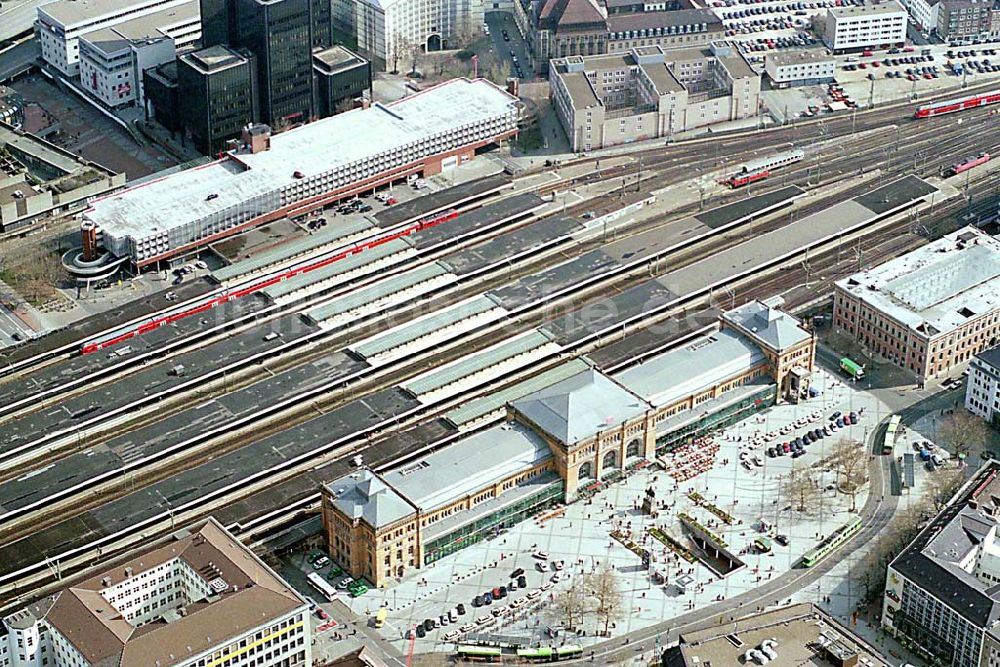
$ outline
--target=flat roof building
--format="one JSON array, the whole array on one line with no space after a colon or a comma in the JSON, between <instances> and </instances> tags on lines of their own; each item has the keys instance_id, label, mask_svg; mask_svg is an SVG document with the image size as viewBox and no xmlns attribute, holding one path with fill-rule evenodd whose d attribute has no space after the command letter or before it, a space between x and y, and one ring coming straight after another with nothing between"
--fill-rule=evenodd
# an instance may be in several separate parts
<instances>
[{"instance_id":1,"label":"flat roof building","mask_svg":"<svg viewBox=\"0 0 1000 667\"><path fill-rule=\"evenodd\" d=\"M313 74L316 88L317 112L320 117L327 117L352 108L354 101L364 97L367 91L371 100L372 75L370 62L341 45L336 45L327 49L313 53Z\"/></svg>"},{"instance_id":2,"label":"flat roof building","mask_svg":"<svg viewBox=\"0 0 1000 667\"><path fill-rule=\"evenodd\" d=\"M835 59L824 52L813 50L800 50L769 53L765 58L765 72L776 88L804 85L813 85L835 81L836 63Z\"/></svg>"},{"instance_id":3,"label":"flat roof building","mask_svg":"<svg viewBox=\"0 0 1000 667\"><path fill-rule=\"evenodd\" d=\"M163 545L143 549L114 567L73 584L4 618L0 646L0 660L24 667L69 667L111 665L122 667L196 667L226 662L234 667L265 666L307 667L311 662L311 628L308 602L212 518L196 526L176 533Z\"/></svg>"},{"instance_id":4,"label":"flat roof building","mask_svg":"<svg viewBox=\"0 0 1000 667\"><path fill-rule=\"evenodd\" d=\"M657 45L633 47L629 52L592 56L572 56L552 60L549 71L550 86L556 111L574 151L584 151L660 137L706 125L752 117L759 112L760 77L740 53L725 42L716 42L706 48L686 48L667 51Z\"/></svg>"},{"instance_id":5,"label":"flat roof building","mask_svg":"<svg viewBox=\"0 0 1000 667\"><path fill-rule=\"evenodd\" d=\"M85 33L79 39L79 68L81 88L101 104L111 109L144 104L144 72L175 59L177 51L190 47L199 39L201 30L198 0L190 0L183 4L133 18L118 24Z\"/></svg>"},{"instance_id":6,"label":"flat roof building","mask_svg":"<svg viewBox=\"0 0 1000 667\"><path fill-rule=\"evenodd\" d=\"M699 667L706 665L761 664L749 652L761 653L766 663L775 667L798 667L804 664L823 665L829 664L838 667L861 665L868 667L890 667L893 663L881 651L850 630L820 608L807 602L745 617L722 625L716 624L681 634L678 646L667 650L667 658L664 663L679 667Z\"/></svg>"},{"instance_id":7,"label":"flat roof building","mask_svg":"<svg viewBox=\"0 0 1000 667\"><path fill-rule=\"evenodd\" d=\"M37 7L35 26L42 58L46 63L68 76L75 77L79 72L79 62L80 48L78 42L80 36L93 31L116 26L136 18L176 8L188 4L191 0L126 0L123 4L122 0L58 0ZM197 40L200 33L200 24L194 23L199 27L192 41Z\"/></svg>"},{"instance_id":8,"label":"flat roof building","mask_svg":"<svg viewBox=\"0 0 1000 667\"><path fill-rule=\"evenodd\" d=\"M966 388L965 408L974 414L995 425L1000 427L1000 347L993 347L974 356L969 366L970 371Z\"/></svg>"},{"instance_id":9,"label":"flat roof building","mask_svg":"<svg viewBox=\"0 0 1000 667\"><path fill-rule=\"evenodd\" d=\"M200 152L211 155L225 149L229 141L240 137L243 129L259 118L260 104L257 94L257 69L252 55L245 51L237 51L221 44L179 56L176 61L178 97L184 102L177 107L179 125Z\"/></svg>"},{"instance_id":10,"label":"flat roof building","mask_svg":"<svg viewBox=\"0 0 1000 667\"><path fill-rule=\"evenodd\" d=\"M834 294L833 326L859 341L870 354L884 358L910 371L921 381L947 374L954 366L967 362L975 355L1000 341L1000 241L974 227L966 227L903 256L836 282Z\"/></svg>"},{"instance_id":11,"label":"flat roof building","mask_svg":"<svg viewBox=\"0 0 1000 667\"><path fill-rule=\"evenodd\" d=\"M486 80L455 79L388 105L378 104L325 119L270 137L269 149L254 153L245 147L207 165L175 173L95 202L83 217L99 226L104 247L118 257L128 257L140 268L307 207L312 208L414 173L430 175L472 158L476 149L514 135L518 128L519 104L515 98Z\"/></svg>"},{"instance_id":12,"label":"flat roof building","mask_svg":"<svg viewBox=\"0 0 1000 667\"><path fill-rule=\"evenodd\" d=\"M1000 462L990 461L983 465L888 566L883 604L882 628L898 639L905 639L917 655L928 662L954 666L995 664L1000 658L1000 536L997 531L1000 514Z\"/></svg>"},{"instance_id":13,"label":"flat roof building","mask_svg":"<svg viewBox=\"0 0 1000 667\"><path fill-rule=\"evenodd\" d=\"M870 1L863 5L857 6L828 7L823 40L829 49L838 52L902 45L906 39L908 13L897 0L886 0L881 2Z\"/></svg>"}]
</instances>

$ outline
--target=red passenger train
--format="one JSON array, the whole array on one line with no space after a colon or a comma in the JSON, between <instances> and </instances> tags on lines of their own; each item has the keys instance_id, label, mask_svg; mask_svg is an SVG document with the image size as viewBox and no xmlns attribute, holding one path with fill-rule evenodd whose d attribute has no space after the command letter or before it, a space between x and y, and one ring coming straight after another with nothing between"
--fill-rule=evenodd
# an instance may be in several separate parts
<instances>
[{"instance_id":1,"label":"red passenger train","mask_svg":"<svg viewBox=\"0 0 1000 667\"><path fill-rule=\"evenodd\" d=\"M182 311L159 314L135 323L117 335L108 339L84 343L81 348L81 354L89 354L112 346L176 321L204 312L229 301L244 297L285 280L323 267L369 249L374 248L394 240L457 218L458 211L449 210L420 220L400 230L348 245L338 253L322 258L307 264L298 265L265 279L236 290L226 290L203 301L193 303L190 307Z\"/></svg>"},{"instance_id":2,"label":"red passenger train","mask_svg":"<svg viewBox=\"0 0 1000 667\"><path fill-rule=\"evenodd\" d=\"M949 100L919 107L915 111L914 117L918 119L952 113L994 104L1000 103L1000 90L996 90L953 100Z\"/></svg>"},{"instance_id":3,"label":"red passenger train","mask_svg":"<svg viewBox=\"0 0 1000 667\"><path fill-rule=\"evenodd\" d=\"M989 161L991 157L989 153L982 153L977 157L968 159L960 163L958 163L950 167L947 171L949 175L957 175Z\"/></svg>"}]
</instances>

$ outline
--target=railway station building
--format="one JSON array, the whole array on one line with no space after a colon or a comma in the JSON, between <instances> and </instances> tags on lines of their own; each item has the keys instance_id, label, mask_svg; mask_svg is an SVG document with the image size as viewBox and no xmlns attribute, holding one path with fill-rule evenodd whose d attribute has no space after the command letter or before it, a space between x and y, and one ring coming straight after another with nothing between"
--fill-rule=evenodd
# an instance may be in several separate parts
<instances>
[{"instance_id":1,"label":"railway station building","mask_svg":"<svg viewBox=\"0 0 1000 667\"><path fill-rule=\"evenodd\" d=\"M1000 241L970 225L903 256L836 282L834 293L833 327L860 342L868 356L885 359L910 371L921 382L948 374L953 367L968 362L977 354L1000 343Z\"/></svg>"},{"instance_id":2,"label":"railway station building","mask_svg":"<svg viewBox=\"0 0 1000 667\"><path fill-rule=\"evenodd\" d=\"M105 571L69 585L59 591L3 618L0 639L0 664L22 667L95 667L111 665L122 667L209 667L227 665L234 667L307 667L312 664L310 608L307 602L212 517L200 524L174 534L167 542L137 552Z\"/></svg>"},{"instance_id":3,"label":"railway station building","mask_svg":"<svg viewBox=\"0 0 1000 667\"><path fill-rule=\"evenodd\" d=\"M269 127L257 124L246 128L238 147L209 164L174 173L98 200L84 213L84 220L97 226L101 245L115 256L128 258L137 269L164 261L250 228L288 216L294 216L414 174L433 175L474 158L477 149L511 137L517 132L521 109L516 98L487 80L453 79L393 103L349 111L272 136Z\"/></svg>"},{"instance_id":4,"label":"railway station building","mask_svg":"<svg viewBox=\"0 0 1000 667\"><path fill-rule=\"evenodd\" d=\"M502 406L503 420L465 436L447 438L431 453L416 457L387 472L360 470L323 485L323 521L331 557L353 575L381 586L556 505L571 502L633 471L655 463L659 454L768 408L791 391L806 388L815 352L815 337L775 303L751 302L723 316L720 329L612 375L586 363L553 383L529 391Z\"/></svg>"},{"instance_id":5,"label":"railway station building","mask_svg":"<svg viewBox=\"0 0 1000 667\"><path fill-rule=\"evenodd\" d=\"M573 150L579 152L661 137L712 124L749 118L757 115L760 103L760 76L739 52L726 42L714 42L705 48L691 48L666 51L657 45L636 47L627 52L595 56L571 56L552 60L549 75L553 104Z\"/></svg>"},{"instance_id":6,"label":"railway station building","mask_svg":"<svg viewBox=\"0 0 1000 667\"><path fill-rule=\"evenodd\" d=\"M997 664L1000 659L1000 540L997 518L1000 514L1000 462L990 461L974 474L950 501L888 566L882 609L882 628L907 645L928 664L984 666Z\"/></svg>"}]
</instances>

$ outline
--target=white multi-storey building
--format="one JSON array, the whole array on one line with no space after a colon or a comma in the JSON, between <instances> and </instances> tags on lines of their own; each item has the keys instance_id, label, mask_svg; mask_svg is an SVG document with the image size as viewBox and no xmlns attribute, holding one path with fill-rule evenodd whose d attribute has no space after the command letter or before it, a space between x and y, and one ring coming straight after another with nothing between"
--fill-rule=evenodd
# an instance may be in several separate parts
<instances>
[{"instance_id":1,"label":"white multi-storey building","mask_svg":"<svg viewBox=\"0 0 1000 667\"><path fill-rule=\"evenodd\" d=\"M836 61L832 57L814 50L803 51L775 52L767 55L765 59L765 72L776 87L784 87L800 85L812 85L835 80Z\"/></svg>"},{"instance_id":2,"label":"white multi-storey building","mask_svg":"<svg viewBox=\"0 0 1000 667\"><path fill-rule=\"evenodd\" d=\"M201 36L198 0L190 0L184 4L130 20L112 27L104 28L87 33L79 38L79 62L80 84L84 91L108 107L114 108L144 103L143 71L175 59L177 51L193 46Z\"/></svg>"},{"instance_id":3,"label":"white multi-storey building","mask_svg":"<svg viewBox=\"0 0 1000 667\"><path fill-rule=\"evenodd\" d=\"M970 361L968 381L966 389L965 406L967 410L988 421L1000 424L1000 347L995 347L978 354Z\"/></svg>"},{"instance_id":4,"label":"white multi-storey building","mask_svg":"<svg viewBox=\"0 0 1000 667\"><path fill-rule=\"evenodd\" d=\"M454 79L387 105L377 104L323 119L274 136L246 137L244 147L206 165L176 173L94 202L83 218L98 225L103 246L118 257L129 257L140 268L254 226L323 205L416 173L432 175L473 158L476 149L516 134L520 113L518 99L486 80ZM270 135L267 127L259 126L262 135Z\"/></svg>"},{"instance_id":5,"label":"white multi-storey building","mask_svg":"<svg viewBox=\"0 0 1000 667\"><path fill-rule=\"evenodd\" d=\"M38 7L35 29L43 61L68 76L76 76L79 71L79 37L87 33L121 24L129 20L185 4L190 0L83 0L57 0Z\"/></svg>"},{"instance_id":6,"label":"white multi-storey building","mask_svg":"<svg viewBox=\"0 0 1000 667\"><path fill-rule=\"evenodd\" d=\"M903 44L906 40L907 20L907 11L895 0L888 0L883 2L869 3L859 6L832 7L828 9L823 39L827 46L836 52Z\"/></svg>"},{"instance_id":7,"label":"white multi-storey building","mask_svg":"<svg viewBox=\"0 0 1000 667\"><path fill-rule=\"evenodd\" d=\"M484 15L483 0L332 0L334 21L342 30L356 36L359 51L382 68L394 71L402 67L409 67L413 51L437 51L455 46L463 37L476 35L481 29Z\"/></svg>"},{"instance_id":8,"label":"white multi-storey building","mask_svg":"<svg viewBox=\"0 0 1000 667\"><path fill-rule=\"evenodd\" d=\"M121 667L308 667L311 663L311 629L308 603L211 517L198 527L176 533L167 544L142 551L124 563L64 589L4 618L0 636L0 664L15 667L98 667L111 664Z\"/></svg>"}]
</instances>

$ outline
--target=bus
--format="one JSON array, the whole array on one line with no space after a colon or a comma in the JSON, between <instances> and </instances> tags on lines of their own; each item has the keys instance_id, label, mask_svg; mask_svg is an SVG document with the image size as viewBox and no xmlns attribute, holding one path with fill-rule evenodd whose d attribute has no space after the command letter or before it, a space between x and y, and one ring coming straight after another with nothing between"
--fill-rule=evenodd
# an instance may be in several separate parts
<instances>
[{"instance_id":1,"label":"bus","mask_svg":"<svg viewBox=\"0 0 1000 667\"><path fill-rule=\"evenodd\" d=\"M384 607L379 609L376 615L374 623L374 627L377 629L383 627L387 618L388 614L388 610Z\"/></svg>"},{"instance_id":2,"label":"bus","mask_svg":"<svg viewBox=\"0 0 1000 667\"><path fill-rule=\"evenodd\" d=\"M854 516L843 526L835 531L818 545L805 554L802 561L804 567L813 567L835 550L846 542L858 532L863 524L860 517Z\"/></svg>"},{"instance_id":3,"label":"bus","mask_svg":"<svg viewBox=\"0 0 1000 667\"><path fill-rule=\"evenodd\" d=\"M889 421L883 441L882 455L891 455L893 452L895 440L901 429L901 415L892 415Z\"/></svg>"},{"instance_id":4,"label":"bus","mask_svg":"<svg viewBox=\"0 0 1000 667\"><path fill-rule=\"evenodd\" d=\"M336 589L332 586L317 572L310 572L307 576L309 583L328 601L333 601L337 595Z\"/></svg>"},{"instance_id":5,"label":"bus","mask_svg":"<svg viewBox=\"0 0 1000 667\"><path fill-rule=\"evenodd\" d=\"M460 659L471 662L501 663L502 659L501 649L498 647L480 646L465 645L457 647L457 655Z\"/></svg>"}]
</instances>

